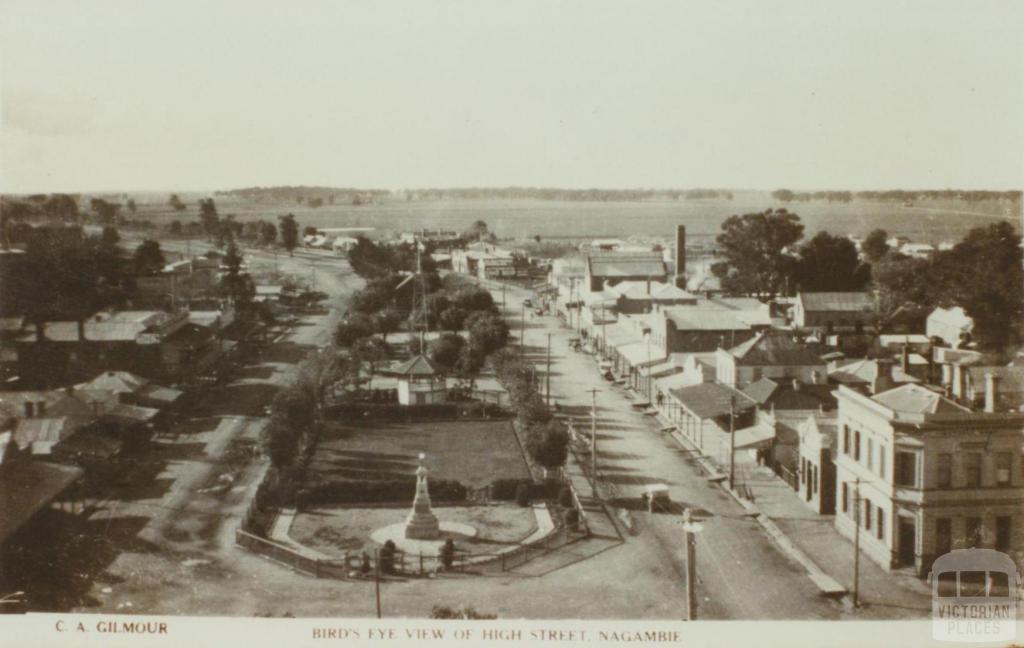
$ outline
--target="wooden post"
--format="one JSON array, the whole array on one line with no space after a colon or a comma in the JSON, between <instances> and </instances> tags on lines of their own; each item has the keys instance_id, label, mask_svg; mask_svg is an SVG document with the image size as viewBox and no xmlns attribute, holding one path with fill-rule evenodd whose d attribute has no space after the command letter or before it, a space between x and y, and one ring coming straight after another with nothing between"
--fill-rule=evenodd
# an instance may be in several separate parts
<instances>
[{"instance_id":1,"label":"wooden post","mask_svg":"<svg viewBox=\"0 0 1024 648\"><path fill-rule=\"evenodd\" d=\"M547 333L547 340L546 371L545 375L546 379L546 404L549 408L551 404L551 383L550 379L551 371L551 333Z\"/></svg>"},{"instance_id":2,"label":"wooden post","mask_svg":"<svg viewBox=\"0 0 1024 648\"><path fill-rule=\"evenodd\" d=\"M730 398L729 422L730 444L729 490L734 490L735 464L735 397Z\"/></svg>"},{"instance_id":3,"label":"wooden post","mask_svg":"<svg viewBox=\"0 0 1024 648\"><path fill-rule=\"evenodd\" d=\"M598 496L597 481L598 477L597 470L597 449L596 426L596 397L597 389L592 389L591 436L592 447L591 458L591 471L593 495L596 499Z\"/></svg>"},{"instance_id":4,"label":"wooden post","mask_svg":"<svg viewBox=\"0 0 1024 648\"><path fill-rule=\"evenodd\" d=\"M376 565L375 574L375 584L376 606L377 617L378 619L382 618L380 583L380 552L378 549L376 552L375 567Z\"/></svg>"},{"instance_id":5,"label":"wooden post","mask_svg":"<svg viewBox=\"0 0 1024 648\"><path fill-rule=\"evenodd\" d=\"M686 548L686 571L687 603L687 621L693 621L697 620L696 571L696 535L691 531L685 531L684 536Z\"/></svg>"}]
</instances>

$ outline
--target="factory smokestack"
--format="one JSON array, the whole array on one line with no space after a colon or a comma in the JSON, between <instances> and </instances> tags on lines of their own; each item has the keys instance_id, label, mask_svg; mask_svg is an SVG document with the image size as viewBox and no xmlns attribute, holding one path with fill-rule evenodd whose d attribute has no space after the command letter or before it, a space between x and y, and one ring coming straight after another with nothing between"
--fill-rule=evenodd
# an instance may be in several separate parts
<instances>
[{"instance_id":1,"label":"factory smokestack","mask_svg":"<svg viewBox=\"0 0 1024 648\"><path fill-rule=\"evenodd\" d=\"M684 225L678 225L676 230L675 251L675 275L674 282L677 287L686 290L686 253L685 249L686 237L686 231Z\"/></svg>"}]
</instances>

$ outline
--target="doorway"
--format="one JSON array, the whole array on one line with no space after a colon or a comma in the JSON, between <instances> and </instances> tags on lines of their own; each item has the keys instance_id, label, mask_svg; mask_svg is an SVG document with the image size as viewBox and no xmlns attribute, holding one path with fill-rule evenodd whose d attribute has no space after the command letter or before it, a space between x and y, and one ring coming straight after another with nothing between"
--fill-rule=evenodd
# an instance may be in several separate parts
<instances>
[{"instance_id":1,"label":"doorway","mask_svg":"<svg viewBox=\"0 0 1024 648\"><path fill-rule=\"evenodd\" d=\"M900 516L898 519L898 532L897 539L898 543L897 552L897 558L899 566L915 565L916 539L916 526L915 519Z\"/></svg>"}]
</instances>

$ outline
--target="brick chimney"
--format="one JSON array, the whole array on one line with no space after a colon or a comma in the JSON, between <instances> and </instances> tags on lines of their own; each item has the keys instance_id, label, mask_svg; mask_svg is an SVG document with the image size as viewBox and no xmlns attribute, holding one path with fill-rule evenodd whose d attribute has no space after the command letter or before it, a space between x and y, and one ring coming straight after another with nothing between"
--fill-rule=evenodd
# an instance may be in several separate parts
<instances>
[{"instance_id":1,"label":"brick chimney","mask_svg":"<svg viewBox=\"0 0 1024 648\"><path fill-rule=\"evenodd\" d=\"M985 382L984 411L987 413L994 413L996 410L996 397L998 378L991 373L985 373Z\"/></svg>"},{"instance_id":2,"label":"brick chimney","mask_svg":"<svg viewBox=\"0 0 1024 648\"><path fill-rule=\"evenodd\" d=\"M874 395L885 391L895 386L895 382L893 378L893 372L895 365L894 360L889 358L881 358L876 360L876 374L871 386L871 390Z\"/></svg>"},{"instance_id":3,"label":"brick chimney","mask_svg":"<svg viewBox=\"0 0 1024 648\"><path fill-rule=\"evenodd\" d=\"M676 287L682 289L686 290L686 253L685 249L686 237L686 230L684 225L677 225L675 243L675 273L674 282Z\"/></svg>"}]
</instances>

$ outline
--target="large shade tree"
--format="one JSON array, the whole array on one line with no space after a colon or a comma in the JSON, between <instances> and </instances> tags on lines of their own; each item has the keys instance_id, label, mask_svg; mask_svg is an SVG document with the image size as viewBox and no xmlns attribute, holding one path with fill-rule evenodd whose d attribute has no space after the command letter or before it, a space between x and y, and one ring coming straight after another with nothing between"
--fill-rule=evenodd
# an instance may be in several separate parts
<instances>
[{"instance_id":1,"label":"large shade tree","mask_svg":"<svg viewBox=\"0 0 1024 648\"><path fill-rule=\"evenodd\" d=\"M752 295L767 301L773 299L784 287L796 259L789 253L802 236L804 228L796 214L783 209L769 210L761 212L730 216L722 225L722 233L716 238L724 260L713 265L711 270L721 281L724 289L731 293Z\"/></svg>"},{"instance_id":2,"label":"large shade tree","mask_svg":"<svg viewBox=\"0 0 1024 648\"><path fill-rule=\"evenodd\" d=\"M870 279L870 267L860 261L855 245L849 238L832 236L826 232L820 232L800 248L799 257L794 267L793 281L799 290L807 292L847 292L863 290Z\"/></svg>"}]
</instances>

